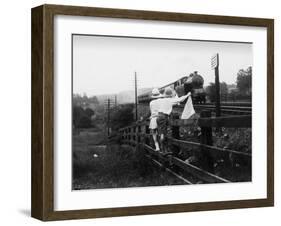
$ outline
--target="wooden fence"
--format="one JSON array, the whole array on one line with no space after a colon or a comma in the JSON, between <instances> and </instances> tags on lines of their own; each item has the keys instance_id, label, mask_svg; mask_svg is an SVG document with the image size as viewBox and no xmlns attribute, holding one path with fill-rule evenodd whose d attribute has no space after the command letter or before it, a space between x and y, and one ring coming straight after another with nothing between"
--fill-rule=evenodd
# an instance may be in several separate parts
<instances>
[{"instance_id":1,"label":"wooden fence","mask_svg":"<svg viewBox=\"0 0 281 226\"><path fill-rule=\"evenodd\" d=\"M169 163L168 166L175 166L203 181L209 183L228 183L230 181L214 174L214 160L212 156L217 155L237 155L247 159L247 161L251 162L251 153L244 152L213 146L212 128L214 127L218 129L221 127L228 128L251 128L252 119L251 115L219 117L211 117L211 111L202 111L200 114L200 118L196 119L181 120L175 118L170 120L171 129L171 133L168 138L168 141L171 153L170 155L165 155L160 152L156 152L154 148L151 147L151 137L149 129L149 122L139 122L119 130L120 134L121 142L140 149L145 152L150 156L155 156L160 162ZM199 167L191 164L188 162L181 159L177 156L180 150L184 150L186 149L192 149L199 152L202 157L203 167ZM180 127L186 127L193 126L196 125L201 129L200 143L180 139Z\"/></svg>"}]
</instances>

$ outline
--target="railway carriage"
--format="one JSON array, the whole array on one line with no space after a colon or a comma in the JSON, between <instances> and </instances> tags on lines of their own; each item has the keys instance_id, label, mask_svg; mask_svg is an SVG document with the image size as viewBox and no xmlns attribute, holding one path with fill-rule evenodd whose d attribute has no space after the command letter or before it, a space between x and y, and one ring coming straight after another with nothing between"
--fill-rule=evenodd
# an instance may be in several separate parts
<instances>
[{"instance_id":1,"label":"railway carriage","mask_svg":"<svg viewBox=\"0 0 281 226\"><path fill-rule=\"evenodd\" d=\"M194 103L201 103L201 104L206 102L206 93L203 87L204 81L203 76L199 75L197 71L196 71L187 76L185 76L179 79L172 83L170 83L160 88L159 89L160 93L163 94L165 89L165 88L169 87L173 89L179 97L191 92L192 96L192 99ZM139 103L144 103L148 102L152 100L151 96L151 92L148 92L138 96L138 99Z\"/></svg>"}]
</instances>

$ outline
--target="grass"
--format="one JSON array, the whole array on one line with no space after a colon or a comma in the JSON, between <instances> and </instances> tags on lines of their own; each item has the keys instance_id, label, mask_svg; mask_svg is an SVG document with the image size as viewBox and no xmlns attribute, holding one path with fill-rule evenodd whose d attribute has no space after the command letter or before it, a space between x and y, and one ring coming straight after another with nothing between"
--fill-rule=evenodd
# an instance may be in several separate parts
<instances>
[{"instance_id":1,"label":"grass","mask_svg":"<svg viewBox=\"0 0 281 226\"><path fill-rule=\"evenodd\" d=\"M252 177L252 165L251 158L239 155L235 155L227 153L221 152L219 154L215 154L211 151L210 153L214 161L214 166L215 174L222 177L234 182L242 182L251 181ZM213 142L213 146L239 151L239 152L250 153L252 152L252 128L222 128L217 132L215 128L213 128L212 136ZM199 166L199 167L203 165L200 163L200 159L202 156L202 151L198 148L193 147L181 149L180 156L183 160L190 160L192 164ZM200 143L200 138L201 132L200 128L195 125L189 127L181 128L180 133L182 139L195 142Z\"/></svg>"},{"instance_id":2,"label":"grass","mask_svg":"<svg viewBox=\"0 0 281 226\"><path fill-rule=\"evenodd\" d=\"M95 128L85 129L74 132L73 137L73 189L77 190L82 189L118 188L125 187L135 187L156 186L184 184L180 180L157 167L149 160L147 160L143 153L139 151L135 151L131 147L124 145L111 145L107 146L106 133L102 125ZM215 174L235 182L251 181L252 177L251 172L251 159L225 153L215 155L211 152L214 162L214 166ZM244 152L251 153L252 132L250 128L246 129L223 128L218 132L213 128L213 145L220 147ZM204 165L199 161L203 154L200 148L182 148L178 156L182 159L200 167ZM201 130L195 125L187 128L183 126L180 130L180 138L186 140L196 142L200 142L200 138Z\"/></svg>"},{"instance_id":3,"label":"grass","mask_svg":"<svg viewBox=\"0 0 281 226\"><path fill-rule=\"evenodd\" d=\"M126 145L104 145L104 134L101 132L90 132L86 130L78 135L73 136L73 190L88 189L115 188L130 187L158 186L169 185L183 184L183 182L166 172L155 166L151 161L146 159L143 152L137 151Z\"/></svg>"}]
</instances>

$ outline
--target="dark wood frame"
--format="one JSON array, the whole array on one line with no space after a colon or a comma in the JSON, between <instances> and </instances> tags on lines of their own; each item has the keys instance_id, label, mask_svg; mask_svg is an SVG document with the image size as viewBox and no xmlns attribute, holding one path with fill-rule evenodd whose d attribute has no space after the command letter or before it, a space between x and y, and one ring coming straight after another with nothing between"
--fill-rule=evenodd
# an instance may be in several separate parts
<instances>
[{"instance_id":1,"label":"dark wood frame","mask_svg":"<svg viewBox=\"0 0 281 226\"><path fill-rule=\"evenodd\" d=\"M31 213L32 217L45 221L52 220L91 218L165 213L210 210L273 206L274 204L274 19L268 19L237 17L191 14L160 12L128 10L120 9L98 8L53 5L43 5L32 9L32 188ZM54 201L53 180L54 176L53 147L53 114L54 110L53 101L54 89L53 68L54 64L53 59L53 37L54 15L66 15L120 18L165 21L187 22L230 25L253 26L267 28L267 199L262 199L231 201L208 202L202 203L187 203L163 205L113 208L72 210L68 211L54 211Z\"/></svg>"}]
</instances>

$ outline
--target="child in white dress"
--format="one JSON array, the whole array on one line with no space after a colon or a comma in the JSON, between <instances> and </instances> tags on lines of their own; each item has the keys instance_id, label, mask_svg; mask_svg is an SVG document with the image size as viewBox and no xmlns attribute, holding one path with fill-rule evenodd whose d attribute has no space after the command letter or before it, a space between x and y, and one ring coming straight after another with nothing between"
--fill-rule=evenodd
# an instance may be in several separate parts
<instances>
[{"instance_id":1,"label":"child in white dress","mask_svg":"<svg viewBox=\"0 0 281 226\"><path fill-rule=\"evenodd\" d=\"M151 114L150 119L150 123L149 127L152 133L153 138L156 150L157 151L159 151L160 150L159 145L157 138L158 133L157 130L157 121L158 113L160 106L160 99L162 96L157 88L156 88L152 90L152 96L151 96L154 100L153 99L150 103L150 110Z\"/></svg>"},{"instance_id":2,"label":"child in white dress","mask_svg":"<svg viewBox=\"0 0 281 226\"><path fill-rule=\"evenodd\" d=\"M169 118L172 111L174 105L178 104L183 101L192 94L189 92L188 94L181 97L175 96L173 94L173 90L169 87L167 87L164 92L164 98L161 99L159 103L158 110L157 124L158 126L158 132L160 136L161 151L164 152L166 151L163 149L167 149L168 142L167 141L167 136L170 131L171 133L171 129L169 123Z\"/></svg>"}]
</instances>

